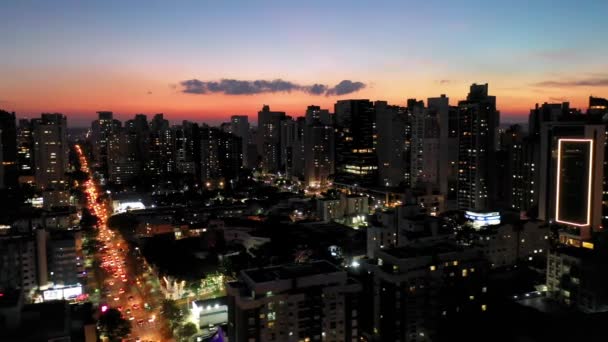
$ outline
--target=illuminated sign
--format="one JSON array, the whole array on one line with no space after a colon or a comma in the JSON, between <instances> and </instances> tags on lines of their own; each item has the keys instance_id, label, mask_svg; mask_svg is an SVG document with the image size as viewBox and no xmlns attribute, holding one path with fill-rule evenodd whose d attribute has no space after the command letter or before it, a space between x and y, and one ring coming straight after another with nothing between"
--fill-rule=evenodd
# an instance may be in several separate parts
<instances>
[{"instance_id":1,"label":"illuminated sign","mask_svg":"<svg viewBox=\"0 0 608 342\"><path fill-rule=\"evenodd\" d=\"M479 213L478 212L466 211L464 217L472 221L475 227L480 227L492 225L497 225L501 223L501 218L499 212L495 212Z\"/></svg>"},{"instance_id":2,"label":"illuminated sign","mask_svg":"<svg viewBox=\"0 0 608 342\"><path fill-rule=\"evenodd\" d=\"M146 209L145 205L140 201L134 201L132 202L125 202L119 203L115 210L115 213L123 213L132 210L141 210Z\"/></svg>"},{"instance_id":3,"label":"illuminated sign","mask_svg":"<svg viewBox=\"0 0 608 342\"><path fill-rule=\"evenodd\" d=\"M75 285L77 286L63 287L55 287L48 290L43 291L43 295L44 301L58 300L67 299L72 299L82 295L82 285Z\"/></svg>"},{"instance_id":4,"label":"illuminated sign","mask_svg":"<svg viewBox=\"0 0 608 342\"><path fill-rule=\"evenodd\" d=\"M593 145L593 139L558 139L557 170L557 177L555 215L556 221L560 223L581 227L590 225L591 209L592 177Z\"/></svg>"}]
</instances>

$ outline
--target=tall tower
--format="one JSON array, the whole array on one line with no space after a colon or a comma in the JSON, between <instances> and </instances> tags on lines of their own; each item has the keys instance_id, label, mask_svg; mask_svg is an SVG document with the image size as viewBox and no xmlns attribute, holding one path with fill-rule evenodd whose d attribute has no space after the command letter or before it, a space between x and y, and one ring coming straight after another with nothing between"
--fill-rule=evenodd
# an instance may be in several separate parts
<instances>
[{"instance_id":1,"label":"tall tower","mask_svg":"<svg viewBox=\"0 0 608 342\"><path fill-rule=\"evenodd\" d=\"M34 155L35 173L35 180L38 187L45 188L63 188L65 185L65 174L68 168L67 118L61 114L42 114L40 119L33 120Z\"/></svg>"},{"instance_id":2,"label":"tall tower","mask_svg":"<svg viewBox=\"0 0 608 342\"><path fill-rule=\"evenodd\" d=\"M248 120L248 116L244 115L233 115L231 118L231 125L232 133L236 136L241 138L242 144L242 156L243 166L247 168L253 167L253 165L248 165L248 155L249 135L250 125Z\"/></svg>"},{"instance_id":3,"label":"tall tower","mask_svg":"<svg viewBox=\"0 0 608 342\"><path fill-rule=\"evenodd\" d=\"M458 118L459 141L458 162L458 190L457 199L459 208L478 211L493 210L496 194L495 160L497 130L499 123L499 114L496 108L496 97L488 95L488 84L479 85L472 84L466 101L459 101Z\"/></svg>"},{"instance_id":4,"label":"tall tower","mask_svg":"<svg viewBox=\"0 0 608 342\"><path fill-rule=\"evenodd\" d=\"M2 146L2 164L4 171L2 182L7 187L13 186L17 184L18 174L19 172L17 162L17 146L16 123L15 114L14 112L10 113L2 110L0 110L0 129L2 132L1 140L0 142Z\"/></svg>"},{"instance_id":5,"label":"tall tower","mask_svg":"<svg viewBox=\"0 0 608 342\"><path fill-rule=\"evenodd\" d=\"M378 136L377 141L377 151L379 171L379 182L381 186L397 186L406 182L407 158L406 151L407 137L410 123L408 119L407 109L399 106L390 106L384 101L377 101L374 103L376 114L376 119Z\"/></svg>"},{"instance_id":6,"label":"tall tower","mask_svg":"<svg viewBox=\"0 0 608 342\"><path fill-rule=\"evenodd\" d=\"M336 182L351 185L375 185L377 181L378 168L377 159L375 152L376 130L376 125L375 110L373 104L368 100L340 100L335 105L335 134Z\"/></svg>"},{"instance_id":7,"label":"tall tower","mask_svg":"<svg viewBox=\"0 0 608 342\"><path fill-rule=\"evenodd\" d=\"M305 122L304 140L305 180L306 184L310 186L323 186L327 184L330 176L334 174L334 133L329 111L316 106L309 106L306 111Z\"/></svg>"},{"instance_id":8,"label":"tall tower","mask_svg":"<svg viewBox=\"0 0 608 342\"><path fill-rule=\"evenodd\" d=\"M262 110L258 112L257 148L258 152L262 159L262 169L266 172L274 173L279 171L282 163L281 158L281 121L286 120L285 112L278 112L270 111L270 107L268 105L264 105Z\"/></svg>"},{"instance_id":9,"label":"tall tower","mask_svg":"<svg viewBox=\"0 0 608 342\"><path fill-rule=\"evenodd\" d=\"M566 236L575 240L585 240L589 239L593 230L599 230L601 226L602 214L602 191L604 152L603 147L605 142L604 125L592 125L581 122L548 122L541 125L541 140L539 206L539 219L555 222L565 227L570 228Z\"/></svg>"}]
</instances>

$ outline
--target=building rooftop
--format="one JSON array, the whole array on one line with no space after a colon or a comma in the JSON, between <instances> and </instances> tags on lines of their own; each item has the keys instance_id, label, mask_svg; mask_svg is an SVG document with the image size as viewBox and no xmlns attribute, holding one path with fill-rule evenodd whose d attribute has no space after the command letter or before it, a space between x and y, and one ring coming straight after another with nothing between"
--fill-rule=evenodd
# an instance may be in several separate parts
<instances>
[{"instance_id":1,"label":"building rooftop","mask_svg":"<svg viewBox=\"0 0 608 342\"><path fill-rule=\"evenodd\" d=\"M430 244L418 245L411 245L393 248L385 249L381 251L393 257L403 259L419 257L424 256L429 256L446 253L454 252L458 252L464 249L452 242L446 241L441 241L434 243Z\"/></svg>"},{"instance_id":2,"label":"building rooftop","mask_svg":"<svg viewBox=\"0 0 608 342\"><path fill-rule=\"evenodd\" d=\"M328 273L341 272L337 267L326 261L315 261L307 264L295 264L278 266L265 268L244 270L243 273L255 282L260 283L274 281L291 279Z\"/></svg>"}]
</instances>

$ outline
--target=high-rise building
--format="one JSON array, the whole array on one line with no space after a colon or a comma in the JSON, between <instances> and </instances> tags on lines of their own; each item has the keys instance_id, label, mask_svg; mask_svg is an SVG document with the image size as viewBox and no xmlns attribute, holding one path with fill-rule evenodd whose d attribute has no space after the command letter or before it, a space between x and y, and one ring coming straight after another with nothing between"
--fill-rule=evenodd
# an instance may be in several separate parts
<instances>
[{"instance_id":1,"label":"high-rise building","mask_svg":"<svg viewBox=\"0 0 608 342\"><path fill-rule=\"evenodd\" d=\"M540 143L539 190L539 219L555 222L565 227L569 233L566 237L575 240L589 240L592 231L601 229L602 211L602 189L604 156L605 130L603 125L590 125L583 122L548 122L541 125Z\"/></svg>"},{"instance_id":2,"label":"high-rise building","mask_svg":"<svg viewBox=\"0 0 608 342\"><path fill-rule=\"evenodd\" d=\"M82 233L79 231L52 231L48 236L49 240L47 245L49 253L49 278L55 285L73 285L85 282L82 278L86 276L84 272L85 266L82 250Z\"/></svg>"},{"instance_id":3,"label":"high-rise building","mask_svg":"<svg viewBox=\"0 0 608 342\"><path fill-rule=\"evenodd\" d=\"M449 98L442 94L440 97L432 98L427 98L427 110L429 117L436 119L439 128L438 145L438 164L437 168L438 180L438 191L443 194L448 201L448 205L451 207L452 202L456 203L457 195L458 169L458 109L449 105Z\"/></svg>"},{"instance_id":4,"label":"high-rise building","mask_svg":"<svg viewBox=\"0 0 608 342\"><path fill-rule=\"evenodd\" d=\"M466 100L459 102L458 117L459 150L458 155L458 183L457 190L458 208L477 211L493 210L496 197L495 154L497 141L496 136L499 123L499 114L496 108L496 97L488 95L488 84L481 85L473 84Z\"/></svg>"},{"instance_id":5,"label":"high-rise building","mask_svg":"<svg viewBox=\"0 0 608 342\"><path fill-rule=\"evenodd\" d=\"M237 281L228 283L227 290L229 301L229 326L228 331L230 341L240 342L261 341L359 341L358 320L360 316L357 303L361 288L360 284L348 278L346 272L325 261L316 261L308 264L287 265L241 271Z\"/></svg>"},{"instance_id":6,"label":"high-rise building","mask_svg":"<svg viewBox=\"0 0 608 342\"><path fill-rule=\"evenodd\" d=\"M183 121L182 125L172 127L174 140L173 145L175 148L175 160L177 173L184 174L196 175L200 168L200 145L199 128L198 124L187 121Z\"/></svg>"},{"instance_id":7,"label":"high-rise building","mask_svg":"<svg viewBox=\"0 0 608 342\"><path fill-rule=\"evenodd\" d=\"M17 132L17 162L20 176L34 176L33 151L32 122L27 119L19 119L19 126Z\"/></svg>"},{"instance_id":8,"label":"high-rise building","mask_svg":"<svg viewBox=\"0 0 608 342\"><path fill-rule=\"evenodd\" d=\"M34 161L35 169L35 180L38 187L43 188L63 188L65 185L65 174L68 169L67 121L65 116L61 114L42 114L41 118L33 120Z\"/></svg>"},{"instance_id":9,"label":"high-rise building","mask_svg":"<svg viewBox=\"0 0 608 342\"><path fill-rule=\"evenodd\" d=\"M329 182L331 177L334 173L334 131L329 111L318 106L308 106L305 117L304 140L304 173L305 183L309 186L326 186Z\"/></svg>"},{"instance_id":10,"label":"high-rise building","mask_svg":"<svg viewBox=\"0 0 608 342\"><path fill-rule=\"evenodd\" d=\"M499 149L496 153L496 160L497 164L496 177L502 181L497 184L497 207L507 209L522 210L523 200L526 195L523 193L526 188L524 182L527 180L524 176L524 163L525 159L524 148L524 134L521 126L516 124L511 126L500 133Z\"/></svg>"},{"instance_id":11,"label":"high-rise building","mask_svg":"<svg viewBox=\"0 0 608 342\"><path fill-rule=\"evenodd\" d=\"M372 296L362 298L364 308L369 308L373 319L363 322L367 325L362 328L374 334L375 341L415 341L446 340L446 327L451 321L456 321L461 317L473 317L488 310L486 295L487 290L485 280L487 264L476 249L460 247L451 242L440 240L429 244L416 243L401 247L380 249L375 252L375 258L361 263L361 270L368 279L364 286L372 291Z\"/></svg>"},{"instance_id":12,"label":"high-rise building","mask_svg":"<svg viewBox=\"0 0 608 342\"><path fill-rule=\"evenodd\" d=\"M270 111L270 107L268 105L264 105L262 110L258 112L257 145L258 153L261 157L261 163L263 172L275 173L281 170L282 161L281 158L281 121L285 120L286 117L285 112L280 112Z\"/></svg>"},{"instance_id":13,"label":"high-rise building","mask_svg":"<svg viewBox=\"0 0 608 342\"><path fill-rule=\"evenodd\" d=\"M280 122L280 133L281 161L281 165L279 171L284 172L287 177L297 176L296 173L300 173L303 170L294 170L294 151L298 145L298 138L297 134L298 132L297 122L288 116Z\"/></svg>"},{"instance_id":14,"label":"high-rise building","mask_svg":"<svg viewBox=\"0 0 608 342\"><path fill-rule=\"evenodd\" d=\"M228 186L230 182L238 178L242 165L242 151L241 153L242 143L241 138L216 128L208 127L200 127L201 180L207 188L220 188Z\"/></svg>"},{"instance_id":15,"label":"high-rise building","mask_svg":"<svg viewBox=\"0 0 608 342\"><path fill-rule=\"evenodd\" d=\"M154 116L150 123L149 138L149 158L147 162L146 169L147 173L152 177L161 179L169 174L175 172L175 162L173 154L174 150L172 132L169 125L169 121L165 119L162 113Z\"/></svg>"},{"instance_id":16,"label":"high-rise building","mask_svg":"<svg viewBox=\"0 0 608 342\"><path fill-rule=\"evenodd\" d=\"M434 110L430 111L425 108L423 101L409 100L410 104L416 103L411 108L412 115L411 134L411 186L415 188L424 188L428 186L438 189L439 185L440 147L440 135L438 111Z\"/></svg>"},{"instance_id":17,"label":"high-rise building","mask_svg":"<svg viewBox=\"0 0 608 342\"><path fill-rule=\"evenodd\" d=\"M112 161L117 162L115 160L120 138L121 122L113 118L113 112L101 111L96 113L98 114L98 119L93 122L91 128L91 138L93 150L93 159L103 174L109 176Z\"/></svg>"},{"instance_id":18,"label":"high-rise building","mask_svg":"<svg viewBox=\"0 0 608 342\"><path fill-rule=\"evenodd\" d=\"M336 171L335 182L348 185L361 186L372 186L377 184L378 165L375 151L376 135L376 114L373 104L368 100L340 100L335 105L334 115L335 133L335 167Z\"/></svg>"},{"instance_id":19,"label":"high-rise building","mask_svg":"<svg viewBox=\"0 0 608 342\"><path fill-rule=\"evenodd\" d=\"M26 293L37 287L36 249L34 240L30 236L16 235L8 235L6 236L0 236L0 292L9 289L22 289Z\"/></svg>"},{"instance_id":20,"label":"high-rise building","mask_svg":"<svg viewBox=\"0 0 608 342\"><path fill-rule=\"evenodd\" d=\"M250 126L248 116L244 115L233 115L231 118L231 130L234 135L241 138L242 144L242 154L243 166L247 168L251 168L255 165L249 165L249 159L248 146L250 143Z\"/></svg>"},{"instance_id":21,"label":"high-rise building","mask_svg":"<svg viewBox=\"0 0 608 342\"><path fill-rule=\"evenodd\" d=\"M19 172L17 161L17 137L15 113L14 112L10 113L6 111L0 110L0 125L1 139L0 143L2 147L2 157L3 179L0 181L4 187L16 186Z\"/></svg>"},{"instance_id":22,"label":"high-rise building","mask_svg":"<svg viewBox=\"0 0 608 342\"><path fill-rule=\"evenodd\" d=\"M379 182L381 186L396 186L405 184L406 180L406 170L407 164L406 145L410 122L409 122L406 108L388 105L386 101L376 101L374 105L376 113L377 135L377 147Z\"/></svg>"}]
</instances>

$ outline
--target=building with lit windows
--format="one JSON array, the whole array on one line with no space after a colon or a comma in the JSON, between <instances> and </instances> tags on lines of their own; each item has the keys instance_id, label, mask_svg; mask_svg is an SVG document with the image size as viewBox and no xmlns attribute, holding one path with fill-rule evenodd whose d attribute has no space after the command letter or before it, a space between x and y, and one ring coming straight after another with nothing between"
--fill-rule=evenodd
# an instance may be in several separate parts
<instances>
[{"instance_id":1,"label":"building with lit windows","mask_svg":"<svg viewBox=\"0 0 608 342\"><path fill-rule=\"evenodd\" d=\"M19 171L20 181L21 183L26 179L31 179L34 174L33 147L32 126L32 122L28 119L20 119L17 131L17 162Z\"/></svg>"},{"instance_id":2,"label":"building with lit windows","mask_svg":"<svg viewBox=\"0 0 608 342\"><path fill-rule=\"evenodd\" d=\"M548 122L541 125L540 158L539 219L554 222L562 226L567 234L562 235L563 239L588 240L591 236L591 232L600 229L602 217L602 190L604 154L603 148L605 141L603 125L590 125L579 122Z\"/></svg>"},{"instance_id":3,"label":"building with lit windows","mask_svg":"<svg viewBox=\"0 0 608 342\"><path fill-rule=\"evenodd\" d=\"M339 198L323 198L317 200L317 216L320 220L325 222L334 221L339 221L347 224L359 222L365 222L365 218L369 213L369 200L368 196L350 195L341 194Z\"/></svg>"},{"instance_id":4,"label":"building with lit windows","mask_svg":"<svg viewBox=\"0 0 608 342\"><path fill-rule=\"evenodd\" d=\"M31 236L21 235L9 235L5 236L0 236L0 291L8 289L20 289L27 294L38 286L37 277L36 248L35 240Z\"/></svg>"},{"instance_id":5,"label":"building with lit windows","mask_svg":"<svg viewBox=\"0 0 608 342\"><path fill-rule=\"evenodd\" d=\"M43 188L63 188L66 184L65 174L68 170L68 153L67 130L67 121L65 116L61 114L42 114L41 118L33 120L34 159L35 169L35 181L38 187Z\"/></svg>"},{"instance_id":6,"label":"building with lit windows","mask_svg":"<svg viewBox=\"0 0 608 342\"><path fill-rule=\"evenodd\" d=\"M367 186L377 184L378 166L375 146L376 138L376 113L373 104L368 100L340 100L335 105L335 167L336 171L335 182L350 185Z\"/></svg>"},{"instance_id":7,"label":"building with lit windows","mask_svg":"<svg viewBox=\"0 0 608 342\"><path fill-rule=\"evenodd\" d=\"M271 111L269 105L264 105L262 110L258 112L257 146L258 153L261 157L262 168L264 172L275 173L281 170L282 161L281 136L281 122L286 119L285 112L279 112Z\"/></svg>"},{"instance_id":8,"label":"building with lit windows","mask_svg":"<svg viewBox=\"0 0 608 342\"><path fill-rule=\"evenodd\" d=\"M251 168L255 165L249 165L249 153L248 149L250 142L250 124L247 115L233 115L231 118L231 133L240 138L241 138L242 148L241 146L243 166L247 168Z\"/></svg>"},{"instance_id":9,"label":"building with lit windows","mask_svg":"<svg viewBox=\"0 0 608 342\"><path fill-rule=\"evenodd\" d=\"M364 307L371 309L373 319L361 328L369 332L375 341L419 341L450 340L447 335L451 329L441 329L451 322L462 317L472 318L485 312L489 308L486 299L486 261L482 259L476 249L460 247L451 242L443 240L426 244L417 243L401 247L376 250L375 258L360 262L361 271L367 279L364 287L372 289L373 295L361 300L365 302Z\"/></svg>"},{"instance_id":10,"label":"building with lit windows","mask_svg":"<svg viewBox=\"0 0 608 342\"><path fill-rule=\"evenodd\" d=\"M463 209L480 211L493 209L496 193L496 161L495 156L497 140L496 136L499 123L499 114L496 108L496 97L488 95L488 84L481 85L473 84L465 101L460 101L458 107L459 136L457 201L459 209Z\"/></svg>"},{"instance_id":11,"label":"building with lit windows","mask_svg":"<svg viewBox=\"0 0 608 342\"><path fill-rule=\"evenodd\" d=\"M91 139L93 151L93 160L100 168L104 175L108 176L112 159L116 157L120 136L121 126L122 125L120 121L113 118L113 113L108 111L97 112L99 118L93 122L91 128Z\"/></svg>"},{"instance_id":12,"label":"building with lit windows","mask_svg":"<svg viewBox=\"0 0 608 342\"><path fill-rule=\"evenodd\" d=\"M232 134L210 127L201 127L200 131L201 173L201 180L204 186L208 188L221 188L228 185L231 180L236 180L242 167L242 139Z\"/></svg>"},{"instance_id":13,"label":"building with lit windows","mask_svg":"<svg viewBox=\"0 0 608 342\"><path fill-rule=\"evenodd\" d=\"M0 166L3 170L2 180L0 178L0 187L11 187L16 185L19 173L19 166L17 162L17 134L15 112L10 113L6 111L0 110L0 133L1 159L2 165Z\"/></svg>"},{"instance_id":14,"label":"building with lit windows","mask_svg":"<svg viewBox=\"0 0 608 342\"><path fill-rule=\"evenodd\" d=\"M354 342L359 340L359 314L357 304L362 286L348 277L346 272L325 261L314 261L306 264L285 265L240 271L238 281L227 283L228 305L229 339L236 342L265 341L350 341Z\"/></svg>"},{"instance_id":15,"label":"building with lit windows","mask_svg":"<svg viewBox=\"0 0 608 342\"><path fill-rule=\"evenodd\" d=\"M309 186L325 186L330 182L330 178L334 173L334 131L329 111L316 106L309 106L306 112L304 134L304 175L305 183Z\"/></svg>"},{"instance_id":16,"label":"building with lit windows","mask_svg":"<svg viewBox=\"0 0 608 342\"><path fill-rule=\"evenodd\" d=\"M379 185L384 186L398 186L406 183L406 173L410 173L407 167L409 157L406 153L406 145L408 141L408 135L410 123L407 108L396 106L390 106L384 101L376 101L374 105L376 113L377 133L378 131L377 148L379 181Z\"/></svg>"}]
</instances>

